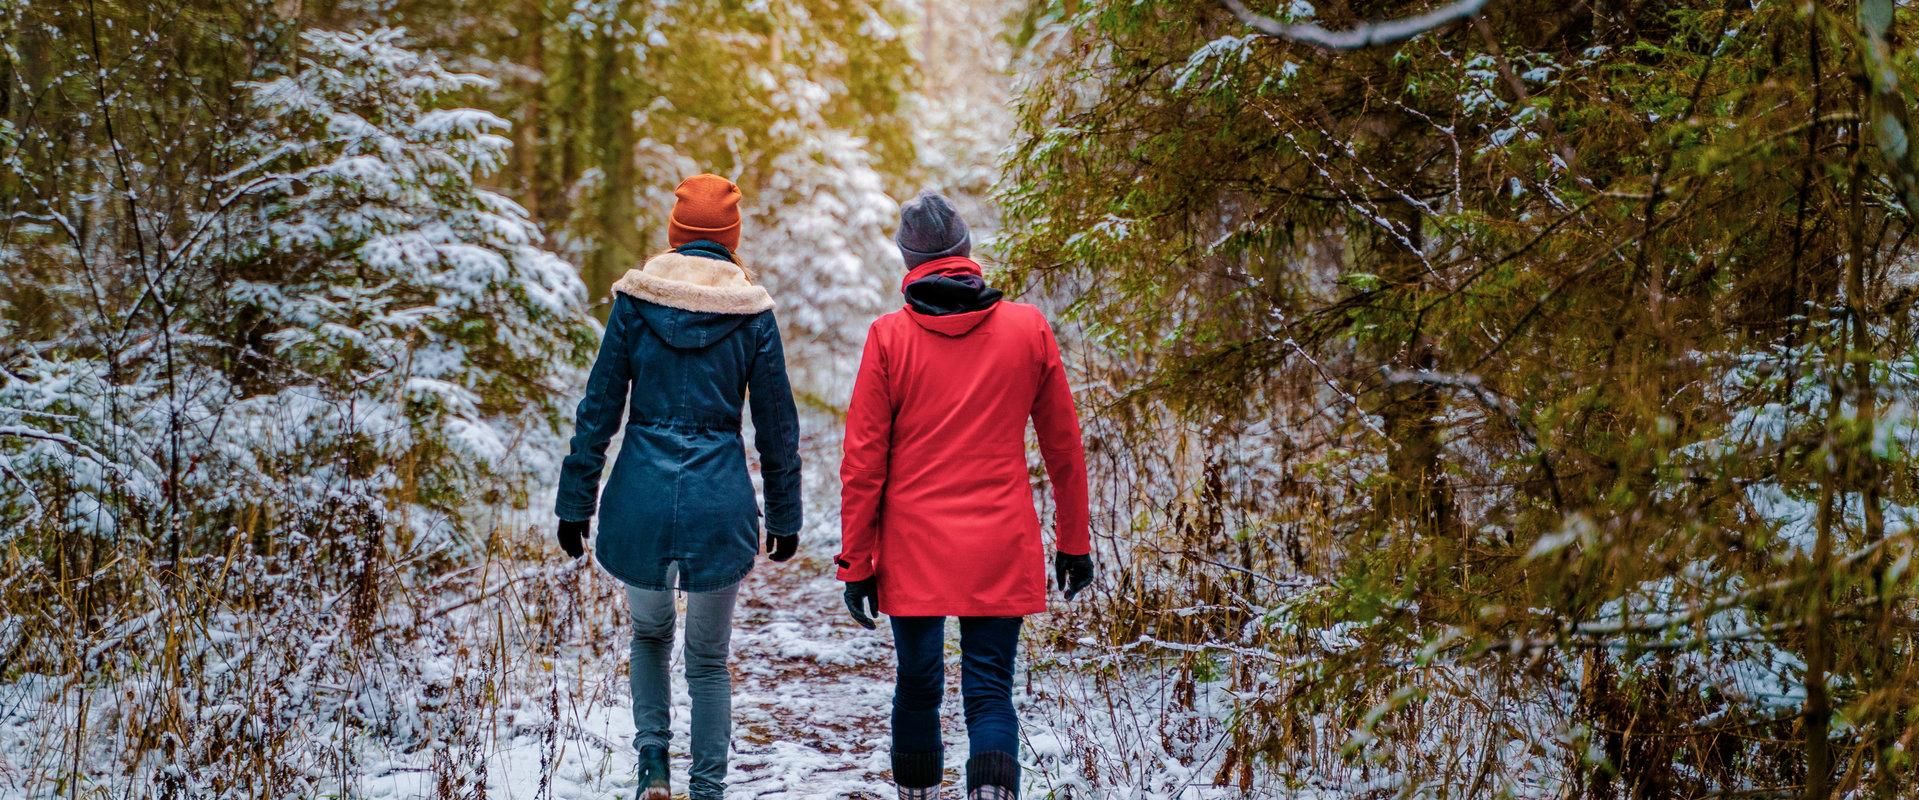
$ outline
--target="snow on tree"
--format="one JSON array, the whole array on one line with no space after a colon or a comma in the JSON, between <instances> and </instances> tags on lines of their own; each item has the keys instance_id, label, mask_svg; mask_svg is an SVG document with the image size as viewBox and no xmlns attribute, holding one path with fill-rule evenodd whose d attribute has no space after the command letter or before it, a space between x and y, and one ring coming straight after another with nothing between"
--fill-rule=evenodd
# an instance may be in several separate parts
<instances>
[{"instance_id":1,"label":"snow on tree","mask_svg":"<svg viewBox=\"0 0 1919 800\"><path fill-rule=\"evenodd\" d=\"M274 392L243 397L210 432L214 447L250 467L299 459L299 453L346 450L379 470L360 466L360 476L338 474L339 463L306 465L298 485L282 486L288 498L319 497L342 480L358 476L362 489L383 492L408 505L407 521L423 532L442 521L457 521L495 480L516 486L552 470L556 428L564 420L574 368L591 346L592 331L580 323L585 293L571 265L540 248L541 234L518 205L475 181L507 160L506 121L486 111L432 108L434 98L490 84L485 78L448 72L431 59L403 47L401 31L385 29L355 33L307 32L299 69L251 90L262 121L251 142L260 156L229 178L250 183L259 214L240 239L250 244L221 254L237 262L272 262L271 272L239 279L225 288L231 310L252 319L278 385Z\"/></svg>"}]
</instances>

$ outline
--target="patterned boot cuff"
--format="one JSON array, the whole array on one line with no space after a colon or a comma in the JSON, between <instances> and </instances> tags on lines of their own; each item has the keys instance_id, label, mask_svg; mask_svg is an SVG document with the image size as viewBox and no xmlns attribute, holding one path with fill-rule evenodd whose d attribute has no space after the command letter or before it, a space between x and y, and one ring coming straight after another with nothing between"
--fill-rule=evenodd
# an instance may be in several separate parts
<instances>
[{"instance_id":1,"label":"patterned boot cuff","mask_svg":"<svg viewBox=\"0 0 1919 800\"><path fill-rule=\"evenodd\" d=\"M891 754L894 781L901 789L901 800L911 800L919 795L908 796L908 790L930 789L930 793L924 796L930 798L937 797L942 778L942 754L938 752L926 753L901 753L896 751Z\"/></svg>"},{"instance_id":2,"label":"patterned boot cuff","mask_svg":"<svg viewBox=\"0 0 1919 800\"><path fill-rule=\"evenodd\" d=\"M970 758L966 765L968 794L974 800L1013 800L1017 798L1020 773L1020 768L1014 754L1002 752L985 752Z\"/></svg>"}]
</instances>

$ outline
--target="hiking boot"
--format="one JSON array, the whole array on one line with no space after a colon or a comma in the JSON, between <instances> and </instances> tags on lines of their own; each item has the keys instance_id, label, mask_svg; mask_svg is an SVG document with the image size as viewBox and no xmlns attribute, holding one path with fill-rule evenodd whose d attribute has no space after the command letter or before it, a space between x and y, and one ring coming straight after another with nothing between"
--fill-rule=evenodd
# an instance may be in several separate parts
<instances>
[{"instance_id":1,"label":"hiking boot","mask_svg":"<svg viewBox=\"0 0 1919 800\"><path fill-rule=\"evenodd\" d=\"M671 790L669 764L667 753L663 746L654 745L642 748L639 753L638 780L640 788L636 800L671 800Z\"/></svg>"}]
</instances>

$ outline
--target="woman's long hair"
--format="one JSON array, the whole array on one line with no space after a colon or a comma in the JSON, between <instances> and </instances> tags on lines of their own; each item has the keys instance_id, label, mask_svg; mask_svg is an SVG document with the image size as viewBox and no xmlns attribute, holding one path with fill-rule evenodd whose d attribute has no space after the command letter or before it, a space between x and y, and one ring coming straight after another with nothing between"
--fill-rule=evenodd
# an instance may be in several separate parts
<instances>
[{"instance_id":1,"label":"woman's long hair","mask_svg":"<svg viewBox=\"0 0 1919 800\"><path fill-rule=\"evenodd\" d=\"M757 283L757 275L754 269L743 262L731 249L726 249L727 259L740 269L750 283ZM677 253L677 248L669 247L668 249L655 254L654 258L663 255Z\"/></svg>"}]
</instances>

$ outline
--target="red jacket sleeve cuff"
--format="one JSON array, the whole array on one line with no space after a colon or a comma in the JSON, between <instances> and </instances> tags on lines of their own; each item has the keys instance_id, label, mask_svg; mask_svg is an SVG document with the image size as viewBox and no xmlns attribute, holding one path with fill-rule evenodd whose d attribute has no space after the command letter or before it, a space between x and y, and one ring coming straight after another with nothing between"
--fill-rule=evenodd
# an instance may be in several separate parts
<instances>
[{"instance_id":1,"label":"red jacket sleeve cuff","mask_svg":"<svg viewBox=\"0 0 1919 800\"><path fill-rule=\"evenodd\" d=\"M864 580L873 576L875 571L870 562L864 563L858 563L850 562L843 557L835 557L835 563L838 567L836 574L836 579L843 582L851 582Z\"/></svg>"}]
</instances>

